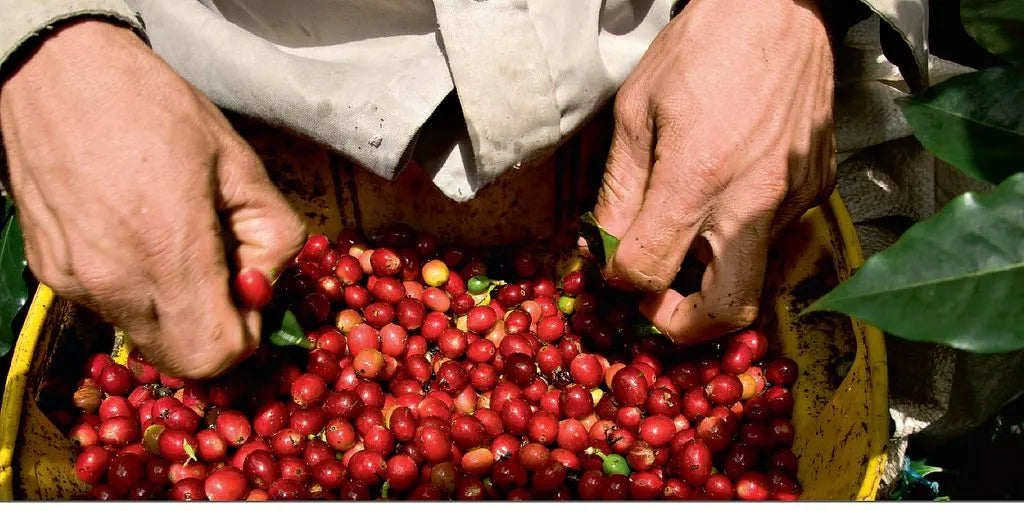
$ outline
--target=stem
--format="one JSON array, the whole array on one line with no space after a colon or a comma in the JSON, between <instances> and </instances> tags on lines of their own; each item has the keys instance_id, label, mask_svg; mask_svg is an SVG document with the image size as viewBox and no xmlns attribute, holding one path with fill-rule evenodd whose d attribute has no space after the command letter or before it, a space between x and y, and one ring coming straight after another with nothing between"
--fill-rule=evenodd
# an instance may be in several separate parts
<instances>
[{"instance_id":1,"label":"stem","mask_svg":"<svg viewBox=\"0 0 1024 511\"><path fill-rule=\"evenodd\" d=\"M585 451L587 454L596 455L603 461L608 457L604 453L597 449L593 447L588 447Z\"/></svg>"}]
</instances>

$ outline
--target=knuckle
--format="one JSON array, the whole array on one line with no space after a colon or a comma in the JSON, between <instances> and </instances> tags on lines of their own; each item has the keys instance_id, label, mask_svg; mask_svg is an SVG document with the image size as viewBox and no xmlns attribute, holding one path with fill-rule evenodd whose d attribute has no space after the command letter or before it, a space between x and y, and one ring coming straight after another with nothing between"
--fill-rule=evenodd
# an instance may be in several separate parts
<instances>
[{"instance_id":1,"label":"knuckle","mask_svg":"<svg viewBox=\"0 0 1024 511\"><path fill-rule=\"evenodd\" d=\"M27 264L38 280L52 289L58 294L70 298L80 292L80 287L74 278L74 274L69 258L60 251L53 248L55 244L45 237L45 233L38 232L35 228L26 226L23 230L23 251Z\"/></svg>"},{"instance_id":2,"label":"knuckle","mask_svg":"<svg viewBox=\"0 0 1024 511\"><path fill-rule=\"evenodd\" d=\"M753 220L772 215L781 205L793 202L794 194L799 192L799 188L793 189L787 179L765 176L752 186L746 187L740 191L744 200L736 203L740 208L741 215L744 219Z\"/></svg>"},{"instance_id":3,"label":"knuckle","mask_svg":"<svg viewBox=\"0 0 1024 511\"><path fill-rule=\"evenodd\" d=\"M159 280L169 277L179 275L178 268L185 267L182 260L187 254L194 253L195 245L190 246L186 229L181 226L170 224L158 229L153 229L151 224L147 222L137 222L128 228L132 231L127 235L132 245L131 249L136 253L136 271L140 274L145 273Z\"/></svg>"},{"instance_id":4,"label":"knuckle","mask_svg":"<svg viewBox=\"0 0 1024 511\"><path fill-rule=\"evenodd\" d=\"M166 260L171 256L180 252L174 248L176 244L170 229L163 229L161 234L151 233L145 234L141 233L133 237L137 249L141 255L143 262L152 262L158 264L173 264L173 262Z\"/></svg>"},{"instance_id":5,"label":"knuckle","mask_svg":"<svg viewBox=\"0 0 1024 511\"><path fill-rule=\"evenodd\" d=\"M266 248L271 264L279 266L285 263L293 256L301 250L308 236L308 226L289 208L286 213L278 221L272 222L271 227L266 233L267 238L260 243Z\"/></svg>"},{"instance_id":6,"label":"knuckle","mask_svg":"<svg viewBox=\"0 0 1024 511\"><path fill-rule=\"evenodd\" d=\"M118 295L123 279L114 272L89 260L78 259L71 262L72 278L90 295L100 300Z\"/></svg>"},{"instance_id":7,"label":"knuckle","mask_svg":"<svg viewBox=\"0 0 1024 511\"><path fill-rule=\"evenodd\" d=\"M731 303L719 317L721 322L732 330L743 328L748 326L754 322L757 318L759 313L759 304L747 301L735 303Z\"/></svg>"},{"instance_id":8,"label":"knuckle","mask_svg":"<svg viewBox=\"0 0 1024 511\"><path fill-rule=\"evenodd\" d=\"M634 92L635 88L631 85L633 83L626 81L616 94L613 106L613 113L616 121L616 125L620 125L622 119L630 117L635 109L635 97L638 95Z\"/></svg>"},{"instance_id":9,"label":"knuckle","mask_svg":"<svg viewBox=\"0 0 1024 511\"><path fill-rule=\"evenodd\" d=\"M657 264L657 260L641 247L639 255L631 245L626 245L624 253L621 245L612 261L610 274L627 282L637 289L655 293L667 290L674 278L674 272Z\"/></svg>"},{"instance_id":10,"label":"knuckle","mask_svg":"<svg viewBox=\"0 0 1024 511\"><path fill-rule=\"evenodd\" d=\"M299 251L304 244L308 236L308 226L299 216L289 209L285 227L280 233L279 239L280 243L279 250L283 253L290 255Z\"/></svg>"},{"instance_id":11,"label":"knuckle","mask_svg":"<svg viewBox=\"0 0 1024 511\"><path fill-rule=\"evenodd\" d=\"M779 204L784 200L786 196L803 187L800 186L794 186L786 166L780 166L770 171L766 172L760 183L760 193L774 203Z\"/></svg>"},{"instance_id":12,"label":"knuckle","mask_svg":"<svg viewBox=\"0 0 1024 511\"><path fill-rule=\"evenodd\" d=\"M634 285L643 290L654 293L658 293L666 291L669 287L672 279L660 274L648 274L638 270L630 271L630 278Z\"/></svg>"},{"instance_id":13,"label":"knuckle","mask_svg":"<svg viewBox=\"0 0 1024 511\"><path fill-rule=\"evenodd\" d=\"M693 158L685 166L686 170L685 175L680 174L680 178L665 182L666 192L694 204L699 200L720 196L734 180L730 170L732 166L725 152L717 151L704 151ZM658 160L678 162L682 155L672 150L669 144L659 144L656 149L656 156Z\"/></svg>"},{"instance_id":14,"label":"knuckle","mask_svg":"<svg viewBox=\"0 0 1024 511\"><path fill-rule=\"evenodd\" d=\"M219 321L214 331L210 345L215 348L213 351L224 354L224 359L234 359L245 353L248 348L247 344L245 340L244 330L239 322L235 321Z\"/></svg>"},{"instance_id":15,"label":"knuckle","mask_svg":"<svg viewBox=\"0 0 1024 511\"><path fill-rule=\"evenodd\" d=\"M821 197L822 188L817 181L805 181L805 182L791 188L788 194L781 203L798 211L801 213L815 205L819 200L820 195Z\"/></svg>"},{"instance_id":16,"label":"knuckle","mask_svg":"<svg viewBox=\"0 0 1024 511\"><path fill-rule=\"evenodd\" d=\"M71 278L71 269L64 269L64 265L57 261L51 256L45 256L26 246L25 254L28 265L32 271L42 283L53 289L58 295L67 295L78 289L73 278Z\"/></svg>"},{"instance_id":17,"label":"knuckle","mask_svg":"<svg viewBox=\"0 0 1024 511\"><path fill-rule=\"evenodd\" d=\"M795 192L791 200L794 205L802 212L812 207L819 202L819 198L821 195L821 191L820 187L805 186Z\"/></svg>"},{"instance_id":18,"label":"knuckle","mask_svg":"<svg viewBox=\"0 0 1024 511\"><path fill-rule=\"evenodd\" d=\"M265 177L265 169L263 162L248 143L237 134L232 138L236 141L231 144L227 150L232 153L232 157L240 167L248 170L261 177Z\"/></svg>"},{"instance_id":19,"label":"knuckle","mask_svg":"<svg viewBox=\"0 0 1024 511\"><path fill-rule=\"evenodd\" d=\"M623 166L619 165L617 160L626 156L619 154L609 155L609 166L602 180L602 185L598 192L597 203L600 205L598 209L606 209L610 211L615 211L622 208L627 202L630 195L639 192L632 183L633 180L628 179L621 175L624 171Z\"/></svg>"},{"instance_id":20,"label":"knuckle","mask_svg":"<svg viewBox=\"0 0 1024 511\"><path fill-rule=\"evenodd\" d=\"M178 371L191 379L202 379L214 376L233 365L235 361L245 354L248 348L240 336L233 337L222 337L218 339L211 339L208 343L208 348L200 351L182 362Z\"/></svg>"},{"instance_id":21,"label":"knuckle","mask_svg":"<svg viewBox=\"0 0 1024 511\"><path fill-rule=\"evenodd\" d=\"M646 98L644 91L633 82L627 82L619 91L615 99L613 109L615 128L616 132L625 133L635 133L644 128L646 124L643 120L647 117Z\"/></svg>"}]
</instances>

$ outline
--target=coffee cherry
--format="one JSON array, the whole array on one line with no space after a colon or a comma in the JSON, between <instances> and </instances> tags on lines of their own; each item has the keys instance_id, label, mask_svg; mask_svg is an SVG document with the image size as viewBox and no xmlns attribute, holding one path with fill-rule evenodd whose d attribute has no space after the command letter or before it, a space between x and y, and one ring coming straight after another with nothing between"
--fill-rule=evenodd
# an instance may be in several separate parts
<instances>
[{"instance_id":1,"label":"coffee cherry","mask_svg":"<svg viewBox=\"0 0 1024 511\"><path fill-rule=\"evenodd\" d=\"M270 282L263 272L258 269L249 267L241 269L236 276L235 285L242 302L244 306L250 309L259 310L266 306L272 298L272 290Z\"/></svg>"}]
</instances>

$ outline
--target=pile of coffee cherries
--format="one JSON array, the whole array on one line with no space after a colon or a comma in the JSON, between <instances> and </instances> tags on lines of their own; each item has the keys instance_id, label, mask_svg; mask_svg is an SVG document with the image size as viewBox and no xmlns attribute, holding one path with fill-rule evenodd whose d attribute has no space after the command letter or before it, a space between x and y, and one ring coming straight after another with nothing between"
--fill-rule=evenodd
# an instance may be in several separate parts
<instances>
[{"instance_id":1,"label":"pile of coffee cherries","mask_svg":"<svg viewBox=\"0 0 1024 511\"><path fill-rule=\"evenodd\" d=\"M749 329L698 347L678 347L647 324L635 309L638 297L610 289L595 269L526 252L495 258L455 248L439 248L435 240L399 224L376 240L376 248L355 232L345 231L334 244L322 235L312 235L272 290L263 278L238 277L241 300L263 306L268 319L276 311L291 310L305 334L298 346L264 345L230 373L208 381L185 381L159 372L134 350L122 366L103 353L90 358L73 399L79 413L69 436L79 449L74 470L92 489L82 498L205 500L480 500L609 500L794 499L800 495L791 418L797 365L788 358L770 356L766 336Z\"/></svg>"}]
</instances>

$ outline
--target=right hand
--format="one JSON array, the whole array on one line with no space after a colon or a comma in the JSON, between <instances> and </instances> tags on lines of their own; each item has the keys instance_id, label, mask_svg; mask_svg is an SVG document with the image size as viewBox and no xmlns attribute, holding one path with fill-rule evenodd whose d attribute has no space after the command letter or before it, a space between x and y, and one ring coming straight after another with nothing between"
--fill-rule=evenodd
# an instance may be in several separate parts
<instances>
[{"instance_id":1,"label":"right hand","mask_svg":"<svg viewBox=\"0 0 1024 511\"><path fill-rule=\"evenodd\" d=\"M0 88L0 126L7 152L11 186L23 227L26 257L34 274L59 294L96 310L107 320L122 327L151 363L169 374L189 378L211 377L230 367L259 344L260 311L239 310L233 302L222 231L228 231L238 244L230 255L234 268L254 267L273 277L303 245L305 226L267 176L259 159L213 104L177 74L128 29L98 20L69 23L48 38Z\"/></svg>"}]
</instances>

